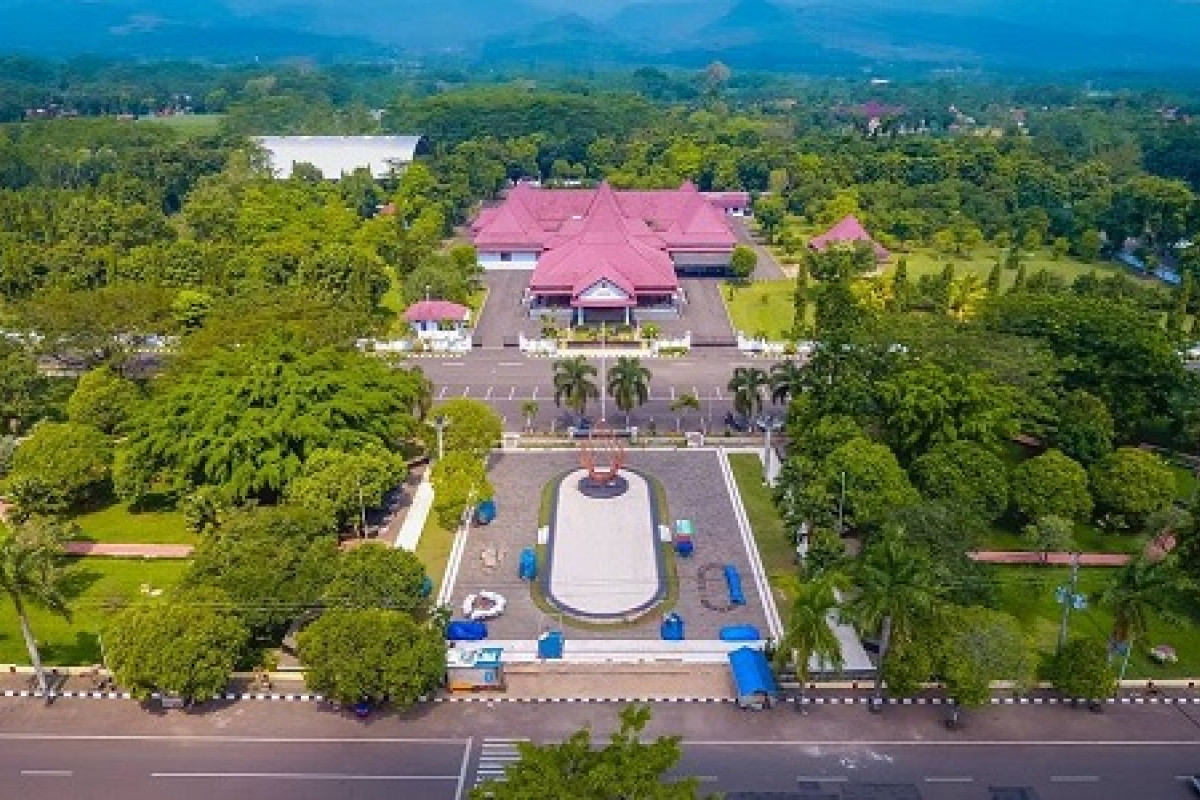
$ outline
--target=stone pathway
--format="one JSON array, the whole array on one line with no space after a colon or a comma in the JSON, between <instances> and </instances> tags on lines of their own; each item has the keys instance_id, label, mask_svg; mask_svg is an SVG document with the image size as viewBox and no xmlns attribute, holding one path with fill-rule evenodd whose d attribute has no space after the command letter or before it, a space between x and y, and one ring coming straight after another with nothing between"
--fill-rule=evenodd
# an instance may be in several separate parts
<instances>
[{"instance_id":1,"label":"stone pathway","mask_svg":"<svg viewBox=\"0 0 1200 800\"><path fill-rule=\"evenodd\" d=\"M1042 564L1056 566L1071 566L1072 554L1067 552L1056 552L1045 554L1027 551L980 551L967 554L974 561L983 563L1004 564ZM1130 556L1126 554L1104 553L1083 553L1079 555L1079 566L1111 567L1122 566L1129 562Z\"/></svg>"},{"instance_id":2,"label":"stone pathway","mask_svg":"<svg viewBox=\"0 0 1200 800\"><path fill-rule=\"evenodd\" d=\"M179 559L189 557L194 549L192 545L180 544L113 543L105 543L85 541L69 541L64 544L65 553L72 556L90 556L124 558Z\"/></svg>"}]
</instances>

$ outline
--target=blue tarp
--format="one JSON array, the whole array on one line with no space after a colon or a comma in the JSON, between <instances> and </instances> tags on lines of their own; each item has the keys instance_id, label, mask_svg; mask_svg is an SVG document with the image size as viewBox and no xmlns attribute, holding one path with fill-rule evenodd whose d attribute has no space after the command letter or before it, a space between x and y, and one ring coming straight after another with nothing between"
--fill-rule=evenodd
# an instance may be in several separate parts
<instances>
[{"instance_id":1,"label":"blue tarp","mask_svg":"<svg viewBox=\"0 0 1200 800\"><path fill-rule=\"evenodd\" d=\"M766 704L769 698L777 697L779 688L765 655L761 650L746 647L742 647L728 653L728 657L737 692L738 704Z\"/></svg>"},{"instance_id":2,"label":"blue tarp","mask_svg":"<svg viewBox=\"0 0 1200 800\"><path fill-rule=\"evenodd\" d=\"M536 551L532 548L526 548L521 551L519 562L519 576L522 580L531 581L535 580L537 576L537 562Z\"/></svg>"},{"instance_id":3,"label":"blue tarp","mask_svg":"<svg viewBox=\"0 0 1200 800\"><path fill-rule=\"evenodd\" d=\"M730 602L735 605L745 605L746 602L741 585L739 573L734 565L724 565L724 572L728 587Z\"/></svg>"},{"instance_id":4,"label":"blue tarp","mask_svg":"<svg viewBox=\"0 0 1200 800\"><path fill-rule=\"evenodd\" d=\"M487 627L483 622L464 620L452 620L447 625L445 636L446 640L459 641L476 641L486 639L488 634Z\"/></svg>"},{"instance_id":5,"label":"blue tarp","mask_svg":"<svg viewBox=\"0 0 1200 800\"><path fill-rule=\"evenodd\" d=\"M684 620L676 613L670 613L664 617L660 625L660 635L663 640L676 641L682 641L685 637Z\"/></svg>"},{"instance_id":6,"label":"blue tarp","mask_svg":"<svg viewBox=\"0 0 1200 800\"><path fill-rule=\"evenodd\" d=\"M761 633L755 626L748 624L722 626L718 635L721 641L758 641L762 639Z\"/></svg>"}]
</instances>

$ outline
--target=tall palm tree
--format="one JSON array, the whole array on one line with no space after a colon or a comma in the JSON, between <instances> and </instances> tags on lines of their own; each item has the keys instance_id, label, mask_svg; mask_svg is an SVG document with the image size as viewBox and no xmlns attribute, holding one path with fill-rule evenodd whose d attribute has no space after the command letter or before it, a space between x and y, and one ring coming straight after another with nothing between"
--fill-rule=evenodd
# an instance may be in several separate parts
<instances>
[{"instance_id":1,"label":"tall palm tree","mask_svg":"<svg viewBox=\"0 0 1200 800\"><path fill-rule=\"evenodd\" d=\"M938 611L943 593L928 553L912 545L900 529L886 528L878 539L867 547L858 563L856 578L858 593L851 606L851 615L863 630L879 632L879 658L875 686L876 701L882 698L884 672L893 639L907 639L918 625L929 621Z\"/></svg>"},{"instance_id":2,"label":"tall palm tree","mask_svg":"<svg viewBox=\"0 0 1200 800\"><path fill-rule=\"evenodd\" d=\"M44 695L49 692L49 687L36 640L28 618L29 605L44 607L70 618L63 594L64 576L58 565L58 559L63 552L61 543L64 533L57 525L41 521L31 521L16 527L0 526L0 589L12 602L39 686Z\"/></svg>"},{"instance_id":3,"label":"tall palm tree","mask_svg":"<svg viewBox=\"0 0 1200 800\"><path fill-rule=\"evenodd\" d=\"M824 666L838 672L845 666L840 641L829 623L839 604L836 588L837 577L824 572L807 580L796 580L792 587L794 599L783 636L776 652L777 665L782 666L794 652L797 678L800 685L801 699L808 679L810 662L815 658Z\"/></svg>"},{"instance_id":4,"label":"tall palm tree","mask_svg":"<svg viewBox=\"0 0 1200 800\"><path fill-rule=\"evenodd\" d=\"M553 366L553 374L554 398L556 406L566 405L578 414L583 414L589 399L599 398L599 391L594 379L598 371L582 355L556 361Z\"/></svg>"},{"instance_id":5,"label":"tall palm tree","mask_svg":"<svg viewBox=\"0 0 1200 800\"><path fill-rule=\"evenodd\" d=\"M799 396L804 391L805 370L792 360L773 364L770 370L769 380L771 392L771 398L774 403L782 403Z\"/></svg>"},{"instance_id":6,"label":"tall palm tree","mask_svg":"<svg viewBox=\"0 0 1200 800\"><path fill-rule=\"evenodd\" d=\"M671 411L676 414L677 432L681 431L683 415L689 410L699 410L701 406L699 398L693 393L688 392L680 395L671 402L670 407Z\"/></svg>"},{"instance_id":7,"label":"tall palm tree","mask_svg":"<svg viewBox=\"0 0 1200 800\"><path fill-rule=\"evenodd\" d=\"M652 374L650 370L642 365L639 358L623 356L618 358L615 364L607 376L607 390L617 406L625 415L628 427L632 409L647 402L649 395L649 384Z\"/></svg>"},{"instance_id":8,"label":"tall palm tree","mask_svg":"<svg viewBox=\"0 0 1200 800\"><path fill-rule=\"evenodd\" d=\"M736 367L726 387L733 393L734 407L737 413L750 417L757 416L761 411L763 404L763 390L769 383L767 375L762 369L755 367Z\"/></svg>"},{"instance_id":9,"label":"tall palm tree","mask_svg":"<svg viewBox=\"0 0 1200 800\"><path fill-rule=\"evenodd\" d=\"M1112 610L1114 617L1112 637L1114 643L1127 645L1133 640L1147 635L1151 621L1156 617L1172 617L1174 611L1196 588L1195 584L1179 567L1175 556L1169 555L1156 560L1142 555L1130 561L1114 575L1112 581L1100 594L1100 601Z\"/></svg>"}]
</instances>

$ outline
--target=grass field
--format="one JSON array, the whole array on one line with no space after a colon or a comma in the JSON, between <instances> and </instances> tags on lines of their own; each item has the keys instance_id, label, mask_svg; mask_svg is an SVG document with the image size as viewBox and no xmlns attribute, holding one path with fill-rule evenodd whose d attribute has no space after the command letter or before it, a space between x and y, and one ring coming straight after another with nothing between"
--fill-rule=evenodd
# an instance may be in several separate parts
<instances>
[{"instance_id":1,"label":"grass field","mask_svg":"<svg viewBox=\"0 0 1200 800\"><path fill-rule=\"evenodd\" d=\"M946 263L954 263L956 276L960 278L968 274L975 274L985 281L1001 253L992 247L982 247L968 257L939 255L930 250L917 250L913 252L894 254L885 271L886 276L892 274L900 258L906 259L910 282L915 281L924 275L940 275ZM1043 269L1063 279L1069 284L1080 276L1095 271L1102 276L1117 273L1133 276L1130 271L1109 262L1086 263L1067 256L1055 260L1046 252L1022 253L1027 276L1031 276ZM1003 269L1001 277L1001 288L1006 291L1015 280L1016 270Z\"/></svg>"},{"instance_id":2,"label":"grass field","mask_svg":"<svg viewBox=\"0 0 1200 800\"><path fill-rule=\"evenodd\" d=\"M998 585L1000 607L1018 618L1044 657L1053 655L1063 612L1055 597L1056 587L1067 584L1069 571L1065 568L1032 566L995 566L988 568ZM1126 679L1158 679L1193 676L1200 672L1200 629L1194 616L1181 626L1158 621L1152 625L1148 640L1134 642ZM1088 598L1087 608L1072 611L1069 621L1069 636L1095 638L1106 642L1112 631L1112 614L1096 602L1096 597L1113 578L1113 569L1092 567L1081 569L1077 592ZM1151 660L1147 653L1150 648L1162 644L1175 647L1178 663L1160 665Z\"/></svg>"},{"instance_id":3,"label":"grass field","mask_svg":"<svg viewBox=\"0 0 1200 800\"><path fill-rule=\"evenodd\" d=\"M747 286L736 287L726 286L722 289L734 328L749 336L765 335L768 340L778 341L790 338L794 319L793 292L795 283L790 280L757 281Z\"/></svg>"},{"instance_id":4,"label":"grass field","mask_svg":"<svg viewBox=\"0 0 1200 800\"><path fill-rule=\"evenodd\" d=\"M454 538L454 532L446 530L440 525L432 511L427 519L415 552L418 559L424 565L426 573L434 582L433 594L435 597L440 590L444 579Z\"/></svg>"},{"instance_id":5,"label":"grass field","mask_svg":"<svg viewBox=\"0 0 1200 800\"><path fill-rule=\"evenodd\" d=\"M78 515L71 520L80 527L82 539L99 542L116 543L195 544L198 538L185 527L183 513L176 511L157 511L131 512L126 504L117 503L100 510Z\"/></svg>"},{"instance_id":6,"label":"grass field","mask_svg":"<svg viewBox=\"0 0 1200 800\"><path fill-rule=\"evenodd\" d=\"M188 136L205 136L217 133L221 122L225 115L221 114L181 114L161 117L153 116L140 117L138 121L141 122L166 126L174 129Z\"/></svg>"},{"instance_id":7,"label":"grass field","mask_svg":"<svg viewBox=\"0 0 1200 800\"><path fill-rule=\"evenodd\" d=\"M794 559L795 553L782 520L772 500L770 488L763 483L761 459L756 455L739 453L729 455L729 461L768 579L780 602L779 609L785 621L790 610L790 599L785 578L796 575L797 571Z\"/></svg>"},{"instance_id":8,"label":"grass field","mask_svg":"<svg viewBox=\"0 0 1200 800\"><path fill-rule=\"evenodd\" d=\"M115 609L143 596L141 588L144 584L154 590L170 588L178 582L187 567L187 562L179 560L133 560L90 557L66 559L69 575L67 595L71 616L70 621L43 609L35 608L30 611L30 622L37 640L42 643L41 656L45 663L55 665L84 665L102 662L98 634ZM28 664L29 661L12 604L6 599L0 603L0 663Z\"/></svg>"}]
</instances>

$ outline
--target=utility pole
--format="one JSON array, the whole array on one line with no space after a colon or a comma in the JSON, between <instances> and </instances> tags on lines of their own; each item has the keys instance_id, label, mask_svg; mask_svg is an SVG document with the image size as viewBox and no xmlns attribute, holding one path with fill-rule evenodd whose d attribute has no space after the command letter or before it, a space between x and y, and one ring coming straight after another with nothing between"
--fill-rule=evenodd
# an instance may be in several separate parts
<instances>
[{"instance_id":1,"label":"utility pole","mask_svg":"<svg viewBox=\"0 0 1200 800\"><path fill-rule=\"evenodd\" d=\"M439 462L444 456L444 430L450 422L445 415L438 415L434 417L433 424L435 428L437 436L437 455Z\"/></svg>"},{"instance_id":2,"label":"utility pole","mask_svg":"<svg viewBox=\"0 0 1200 800\"><path fill-rule=\"evenodd\" d=\"M1056 600L1063 606L1063 610L1057 644L1057 652L1061 653L1067 641L1070 611L1074 608L1086 608L1086 598L1076 592L1078 581L1080 552L1071 552L1071 571L1068 586L1059 586L1056 590Z\"/></svg>"}]
</instances>

